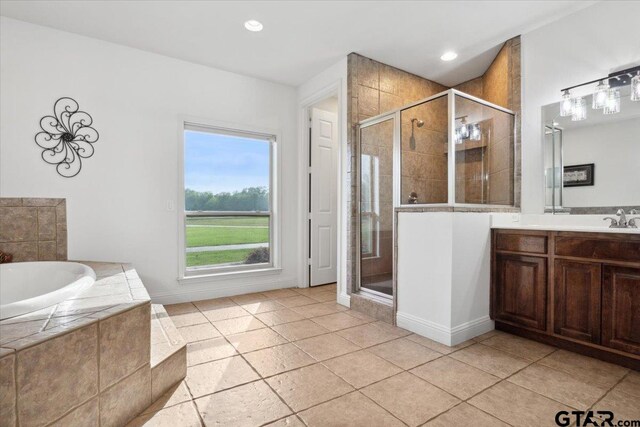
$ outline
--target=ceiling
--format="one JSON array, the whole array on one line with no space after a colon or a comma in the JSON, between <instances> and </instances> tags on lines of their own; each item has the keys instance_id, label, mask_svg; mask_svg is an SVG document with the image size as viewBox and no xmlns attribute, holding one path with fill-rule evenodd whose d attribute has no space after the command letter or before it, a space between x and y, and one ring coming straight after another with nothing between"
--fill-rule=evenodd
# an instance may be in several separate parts
<instances>
[{"instance_id":1,"label":"ceiling","mask_svg":"<svg viewBox=\"0 0 640 427\"><path fill-rule=\"evenodd\" d=\"M295 1L4 1L0 2L0 15L132 47L200 64L290 85L296 86L333 64L352 51L449 86L457 84L483 74L504 41L593 4L581 1ZM250 33L242 26L247 19L257 19L265 25L261 33ZM455 50L460 55L453 62L443 62L439 58L445 50Z\"/></svg>"}]
</instances>

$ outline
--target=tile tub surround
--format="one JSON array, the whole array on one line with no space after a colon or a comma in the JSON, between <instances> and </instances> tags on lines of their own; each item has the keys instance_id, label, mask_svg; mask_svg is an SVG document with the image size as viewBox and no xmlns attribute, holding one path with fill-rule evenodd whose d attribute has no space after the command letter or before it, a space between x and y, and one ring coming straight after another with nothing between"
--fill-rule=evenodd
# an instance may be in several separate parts
<instances>
[{"instance_id":1,"label":"tile tub surround","mask_svg":"<svg viewBox=\"0 0 640 427\"><path fill-rule=\"evenodd\" d=\"M273 340L254 350L235 352L233 343L240 341L235 337L261 332L267 337L281 329L265 325L260 329L226 335L207 319L225 316L252 316L262 320L269 313L288 312L289 308L279 308L270 302L279 301L274 295L254 294L242 298L260 300L269 311L256 314L227 309L241 306L230 299L209 300L165 307L172 317L191 319L181 330L188 328L190 338L189 351L200 354L198 363L187 368L190 374L180 386L174 388L132 422L129 427L146 425L200 425L197 420L202 419L205 425L282 426L380 425L389 426L467 426L532 426L553 425L557 410L612 407L620 419L640 419L640 376L637 372L494 330L457 346L449 347L389 325L352 310L341 310L338 317L316 307L336 308L334 302L308 302L294 308L315 324L327 326L327 316L332 316L331 328L320 334L307 337L281 335L282 340ZM299 323L301 319L276 316L284 324ZM357 326L343 316L351 316L365 323ZM201 319L193 313L206 314Z\"/></svg>"},{"instance_id":2,"label":"tile tub surround","mask_svg":"<svg viewBox=\"0 0 640 427\"><path fill-rule=\"evenodd\" d=\"M157 387L154 391L151 349L151 306L149 296L134 268L129 264L82 262L95 270L97 278L95 285L77 297L38 311L0 321L0 389L1 397L0 416L2 426L89 425L118 426L127 423L151 404L153 395L160 396L183 376L168 384L165 377L156 373ZM179 357L170 359L167 371L180 372L180 368L175 366Z\"/></svg>"},{"instance_id":3,"label":"tile tub surround","mask_svg":"<svg viewBox=\"0 0 640 427\"><path fill-rule=\"evenodd\" d=\"M12 254L14 262L27 261L51 261L67 259L67 234L66 203L65 199L57 198L0 198L0 251Z\"/></svg>"}]
</instances>

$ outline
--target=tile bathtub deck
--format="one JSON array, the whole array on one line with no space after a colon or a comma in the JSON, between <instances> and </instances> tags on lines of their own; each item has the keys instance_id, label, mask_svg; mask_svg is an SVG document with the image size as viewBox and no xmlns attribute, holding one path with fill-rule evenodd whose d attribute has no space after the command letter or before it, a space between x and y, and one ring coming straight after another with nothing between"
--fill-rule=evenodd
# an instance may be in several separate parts
<instances>
[{"instance_id":1,"label":"tile bathtub deck","mask_svg":"<svg viewBox=\"0 0 640 427\"><path fill-rule=\"evenodd\" d=\"M282 290L167 306L167 311L188 343L188 371L186 379L129 425L180 426L222 425L227 426L419 426L505 426L553 426L555 414L561 410L590 409L613 410L617 419L640 419L640 373L501 332L494 331L454 347L448 347L352 311L335 303L335 284L319 288Z\"/></svg>"}]
</instances>

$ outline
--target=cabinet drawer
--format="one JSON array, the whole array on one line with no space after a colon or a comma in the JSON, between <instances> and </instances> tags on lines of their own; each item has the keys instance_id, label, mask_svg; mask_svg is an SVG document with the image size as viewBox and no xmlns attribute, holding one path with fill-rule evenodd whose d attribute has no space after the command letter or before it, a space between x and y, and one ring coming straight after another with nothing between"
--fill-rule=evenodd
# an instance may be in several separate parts
<instances>
[{"instance_id":1,"label":"cabinet drawer","mask_svg":"<svg viewBox=\"0 0 640 427\"><path fill-rule=\"evenodd\" d=\"M555 240L555 255L602 260L611 260L631 262L640 262L640 240L638 236L630 235L619 238L568 236L558 235Z\"/></svg>"},{"instance_id":2,"label":"cabinet drawer","mask_svg":"<svg viewBox=\"0 0 640 427\"><path fill-rule=\"evenodd\" d=\"M547 254L547 234L519 234L503 233L501 232L496 234L496 250L501 251L521 252L541 254Z\"/></svg>"}]
</instances>

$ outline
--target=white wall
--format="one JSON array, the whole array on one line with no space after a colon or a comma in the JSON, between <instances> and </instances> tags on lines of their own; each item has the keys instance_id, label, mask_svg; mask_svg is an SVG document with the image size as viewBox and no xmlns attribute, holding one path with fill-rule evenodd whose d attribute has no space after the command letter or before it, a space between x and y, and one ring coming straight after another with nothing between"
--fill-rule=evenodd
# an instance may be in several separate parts
<instances>
[{"instance_id":1,"label":"white wall","mask_svg":"<svg viewBox=\"0 0 640 427\"><path fill-rule=\"evenodd\" d=\"M640 119L635 118L623 121L583 127L577 127L566 129L563 133L563 153L565 166L580 164L594 163L594 186L568 187L563 188L563 207L606 206L640 206L640 184L637 179L640 168Z\"/></svg>"},{"instance_id":2,"label":"white wall","mask_svg":"<svg viewBox=\"0 0 640 427\"><path fill-rule=\"evenodd\" d=\"M133 262L153 297L161 302L208 297L298 284L298 229L287 225L296 223L298 215L298 167L296 93L294 88L197 65L142 51L1 17L0 53L1 71L0 194L4 197L63 197L67 199L68 215L69 257L73 259ZM179 119L183 115L272 129L281 132L282 170L282 271L278 274L194 285L178 285L177 211L168 209L169 204L180 207L183 201L177 200ZM94 124L100 135L93 157L85 160L81 173L71 180L58 176L54 167L43 162L33 138L39 130L39 119L52 112L54 101L63 96L73 97L94 119Z\"/></svg>"},{"instance_id":3,"label":"white wall","mask_svg":"<svg viewBox=\"0 0 640 427\"><path fill-rule=\"evenodd\" d=\"M640 2L608 1L601 2L528 33L522 35L522 82L523 98L522 121L522 211L526 213L542 213L544 208L544 183L542 143L541 106L559 101L561 89L604 76L611 72L640 62L640 41L637 18L640 14Z\"/></svg>"}]
</instances>

